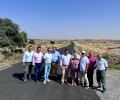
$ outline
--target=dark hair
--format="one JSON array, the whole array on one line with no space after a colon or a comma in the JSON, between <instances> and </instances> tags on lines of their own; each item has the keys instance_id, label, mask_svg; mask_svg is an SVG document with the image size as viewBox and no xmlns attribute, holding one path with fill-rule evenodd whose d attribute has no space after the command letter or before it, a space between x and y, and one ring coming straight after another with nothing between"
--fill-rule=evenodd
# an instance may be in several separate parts
<instances>
[{"instance_id":1,"label":"dark hair","mask_svg":"<svg viewBox=\"0 0 120 100\"><path fill-rule=\"evenodd\" d=\"M51 48L54 49L58 49L55 47Z\"/></svg>"},{"instance_id":2,"label":"dark hair","mask_svg":"<svg viewBox=\"0 0 120 100\"><path fill-rule=\"evenodd\" d=\"M65 48L65 52L70 50L66 49Z\"/></svg>"},{"instance_id":3,"label":"dark hair","mask_svg":"<svg viewBox=\"0 0 120 100\"><path fill-rule=\"evenodd\" d=\"M31 44L28 48L32 47Z\"/></svg>"},{"instance_id":4,"label":"dark hair","mask_svg":"<svg viewBox=\"0 0 120 100\"><path fill-rule=\"evenodd\" d=\"M47 51L52 49L49 47L48 46Z\"/></svg>"},{"instance_id":5,"label":"dark hair","mask_svg":"<svg viewBox=\"0 0 120 100\"><path fill-rule=\"evenodd\" d=\"M40 49L42 48L39 46L38 45L37 49L41 48Z\"/></svg>"}]
</instances>

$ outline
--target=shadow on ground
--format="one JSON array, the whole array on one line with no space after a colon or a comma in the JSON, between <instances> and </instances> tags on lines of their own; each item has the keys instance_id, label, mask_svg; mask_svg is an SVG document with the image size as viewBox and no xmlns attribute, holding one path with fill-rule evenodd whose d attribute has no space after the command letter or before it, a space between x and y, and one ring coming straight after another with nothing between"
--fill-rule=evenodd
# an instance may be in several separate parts
<instances>
[{"instance_id":1,"label":"shadow on ground","mask_svg":"<svg viewBox=\"0 0 120 100\"><path fill-rule=\"evenodd\" d=\"M62 86L59 84L61 79L60 70L57 78L54 76L50 76L51 80L54 80L49 83L47 81L47 84L45 85L41 82L36 82L36 83L33 81L22 82L23 77L23 73L24 67L22 67L22 63L19 63L12 66L12 67L2 71L0 71L0 94L0 100L100 100L100 99L97 95L94 90L90 89L86 90L85 88L78 86L74 87L69 84L64 84L66 85ZM64 53L64 49L69 49L70 53L71 53L74 48L74 44L72 42L70 45L60 49L57 51L60 51L61 54ZM34 74L33 77L32 75L33 79L34 79ZM71 82L70 80L69 82Z\"/></svg>"}]
</instances>

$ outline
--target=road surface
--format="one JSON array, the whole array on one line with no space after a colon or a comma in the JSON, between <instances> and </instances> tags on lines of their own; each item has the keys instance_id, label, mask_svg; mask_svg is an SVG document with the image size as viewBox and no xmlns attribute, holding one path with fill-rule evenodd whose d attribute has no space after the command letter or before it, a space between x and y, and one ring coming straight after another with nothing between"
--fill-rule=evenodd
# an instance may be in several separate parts
<instances>
[{"instance_id":1,"label":"road surface","mask_svg":"<svg viewBox=\"0 0 120 100\"><path fill-rule=\"evenodd\" d=\"M66 84L63 86L60 85L59 81L55 80L53 80L45 85L41 82L34 82L33 80L31 81L23 82L22 80L23 74L23 70L22 63L18 63L7 69L0 71L0 100L100 100L98 96L96 95L95 91L91 89L87 89L87 90L82 87L78 86L74 87L69 84ZM61 49L58 50L62 52L60 53L63 53L65 48L66 48L70 49L70 53L71 53L73 48L74 48L74 44L72 42L70 45Z\"/></svg>"}]
</instances>

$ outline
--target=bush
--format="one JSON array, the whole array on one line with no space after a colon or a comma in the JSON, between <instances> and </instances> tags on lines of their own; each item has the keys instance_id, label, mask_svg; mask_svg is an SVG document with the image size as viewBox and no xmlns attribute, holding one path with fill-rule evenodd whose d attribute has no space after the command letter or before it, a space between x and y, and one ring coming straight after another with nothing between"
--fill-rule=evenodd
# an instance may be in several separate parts
<instances>
[{"instance_id":1,"label":"bush","mask_svg":"<svg viewBox=\"0 0 120 100\"><path fill-rule=\"evenodd\" d=\"M120 70L120 65L117 65L109 64L109 69Z\"/></svg>"},{"instance_id":2,"label":"bush","mask_svg":"<svg viewBox=\"0 0 120 100\"><path fill-rule=\"evenodd\" d=\"M29 40L30 45L31 44L35 44L35 41L33 40Z\"/></svg>"},{"instance_id":3,"label":"bush","mask_svg":"<svg viewBox=\"0 0 120 100\"><path fill-rule=\"evenodd\" d=\"M55 43L55 41L50 41L50 44L54 45Z\"/></svg>"},{"instance_id":4,"label":"bush","mask_svg":"<svg viewBox=\"0 0 120 100\"><path fill-rule=\"evenodd\" d=\"M107 59L111 58L110 57L110 54L107 52L103 54L103 57Z\"/></svg>"}]
</instances>

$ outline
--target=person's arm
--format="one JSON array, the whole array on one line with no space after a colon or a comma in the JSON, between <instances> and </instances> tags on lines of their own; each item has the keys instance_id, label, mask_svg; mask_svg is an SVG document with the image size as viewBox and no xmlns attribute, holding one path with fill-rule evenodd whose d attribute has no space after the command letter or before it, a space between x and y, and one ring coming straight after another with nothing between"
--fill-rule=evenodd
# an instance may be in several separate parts
<instances>
[{"instance_id":1,"label":"person's arm","mask_svg":"<svg viewBox=\"0 0 120 100\"><path fill-rule=\"evenodd\" d=\"M25 62L26 56L26 52L24 52L23 57L23 66L25 66Z\"/></svg>"},{"instance_id":2,"label":"person's arm","mask_svg":"<svg viewBox=\"0 0 120 100\"><path fill-rule=\"evenodd\" d=\"M107 71L108 67L108 63L105 59L104 63L105 65L105 71Z\"/></svg>"},{"instance_id":3,"label":"person's arm","mask_svg":"<svg viewBox=\"0 0 120 100\"><path fill-rule=\"evenodd\" d=\"M79 67L79 60L77 60L77 70Z\"/></svg>"},{"instance_id":4,"label":"person's arm","mask_svg":"<svg viewBox=\"0 0 120 100\"><path fill-rule=\"evenodd\" d=\"M61 54L60 63L60 68L62 65L62 56Z\"/></svg>"},{"instance_id":5,"label":"person's arm","mask_svg":"<svg viewBox=\"0 0 120 100\"><path fill-rule=\"evenodd\" d=\"M80 57L79 62L78 69L79 71L77 72L80 72L80 65L81 59Z\"/></svg>"},{"instance_id":6,"label":"person's arm","mask_svg":"<svg viewBox=\"0 0 120 100\"><path fill-rule=\"evenodd\" d=\"M97 64L95 62L94 69L96 69L97 68Z\"/></svg>"},{"instance_id":7,"label":"person's arm","mask_svg":"<svg viewBox=\"0 0 120 100\"><path fill-rule=\"evenodd\" d=\"M53 57L51 53L51 55L51 61L52 63L52 59Z\"/></svg>"},{"instance_id":8,"label":"person's arm","mask_svg":"<svg viewBox=\"0 0 120 100\"><path fill-rule=\"evenodd\" d=\"M46 58L46 54L44 54L43 58L45 61Z\"/></svg>"},{"instance_id":9,"label":"person's arm","mask_svg":"<svg viewBox=\"0 0 120 100\"><path fill-rule=\"evenodd\" d=\"M69 63L69 64L68 68L71 69L72 59L71 59Z\"/></svg>"},{"instance_id":10,"label":"person's arm","mask_svg":"<svg viewBox=\"0 0 120 100\"><path fill-rule=\"evenodd\" d=\"M87 73L88 68L89 64L89 59L87 57L86 63L86 67L85 72Z\"/></svg>"},{"instance_id":11,"label":"person's arm","mask_svg":"<svg viewBox=\"0 0 120 100\"><path fill-rule=\"evenodd\" d=\"M80 61L79 59L78 69L80 69Z\"/></svg>"},{"instance_id":12,"label":"person's arm","mask_svg":"<svg viewBox=\"0 0 120 100\"><path fill-rule=\"evenodd\" d=\"M85 73L86 72L87 73L88 68L89 64L88 62L86 65Z\"/></svg>"},{"instance_id":13,"label":"person's arm","mask_svg":"<svg viewBox=\"0 0 120 100\"><path fill-rule=\"evenodd\" d=\"M32 64L35 68L35 54L33 54L32 63Z\"/></svg>"},{"instance_id":14,"label":"person's arm","mask_svg":"<svg viewBox=\"0 0 120 100\"><path fill-rule=\"evenodd\" d=\"M94 65L94 69L96 69L97 65L96 66L96 61L95 59Z\"/></svg>"},{"instance_id":15,"label":"person's arm","mask_svg":"<svg viewBox=\"0 0 120 100\"><path fill-rule=\"evenodd\" d=\"M61 56L59 52L58 51L58 56L57 54L58 58L57 62L59 63L61 58Z\"/></svg>"},{"instance_id":16,"label":"person's arm","mask_svg":"<svg viewBox=\"0 0 120 100\"><path fill-rule=\"evenodd\" d=\"M42 52L41 60L41 64L43 61L43 56L44 56Z\"/></svg>"},{"instance_id":17,"label":"person's arm","mask_svg":"<svg viewBox=\"0 0 120 100\"><path fill-rule=\"evenodd\" d=\"M72 57L70 54L69 63L68 68L70 68L72 59L71 57Z\"/></svg>"},{"instance_id":18,"label":"person's arm","mask_svg":"<svg viewBox=\"0 0 120 100\"><path fill-rule=\"evenodd\" d=\"M94 58L94 68L95 70L97 66L96 63L96 58Z\"/></svg>"}]
</instances>

